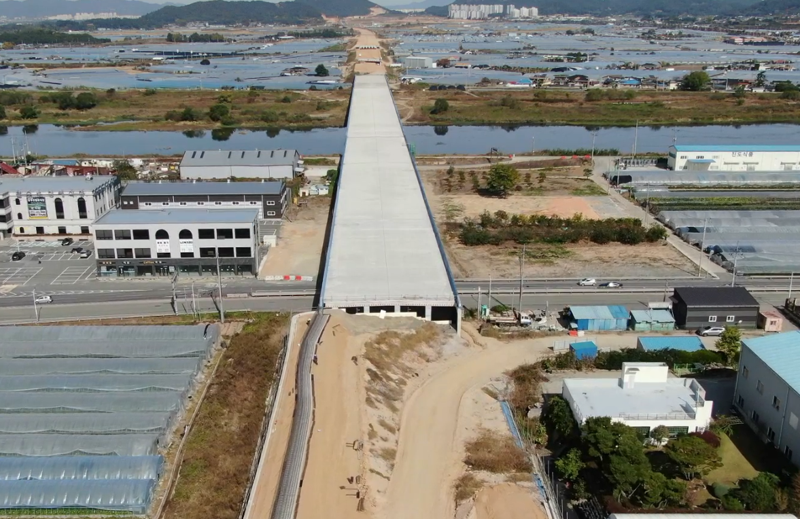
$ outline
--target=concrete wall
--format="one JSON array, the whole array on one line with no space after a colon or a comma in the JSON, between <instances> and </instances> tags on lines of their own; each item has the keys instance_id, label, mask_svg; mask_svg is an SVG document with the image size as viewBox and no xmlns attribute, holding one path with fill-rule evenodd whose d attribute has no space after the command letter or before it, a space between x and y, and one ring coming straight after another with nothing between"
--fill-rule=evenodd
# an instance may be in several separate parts
<instances>
[{"instance_id":1,"label":"concrete wall","mask_svg":"<svg viewBox=\"0 0 800 519\"><path fill-rule=\"evenodd\" d=\"M800 398L796 392L768 366L757 357L744 343L741 352L733 405L739 410L744 422L754 430L764 440L772 443L796 465L800 465L800 435L797 430L800 425ZM774 401L776 397L780 403Z\"/></svg>"}]
</instances>

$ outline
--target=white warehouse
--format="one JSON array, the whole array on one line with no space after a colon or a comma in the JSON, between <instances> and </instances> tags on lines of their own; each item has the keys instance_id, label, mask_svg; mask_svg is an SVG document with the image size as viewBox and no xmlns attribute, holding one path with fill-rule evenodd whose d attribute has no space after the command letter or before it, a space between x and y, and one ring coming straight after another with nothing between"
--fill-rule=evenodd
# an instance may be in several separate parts
<instances>
[{"instance_id":1,"label":"white warehouse","mask_svg":"<svg viewBox=\"0 0 800 519\"><path fill-rule=\"evenodd\" d=\"M711 422L713 403L705 399L705 391L694 378L668 378L668 366L664 363L629 363L623 363L622 376L618 379L586 378L570 378L564 380L562 396L569 404L577 423L581 426L588 418L609 417L616 422L621 422L640 431L644 436L648 436L653 429L662 425L668 428L671 436L705 430Z\"/></svg>"},{"instance_id":2,"label":"white warehouse","mask_svg":"<svg viewBox=\"0 0 800 519\"><path fill-rule=\"evenodd\" d=\"M297 150L285 149L273 150L209 150L205 151L199 150L186 151L179 166L181 179L188 180L214 180L234 178L263 179L291 179L303 172L301 156Z\"/></svg>"},{"instance_id":3,"label":"white warehouse","mask_svg":"<svg viewBox=\"0 0 800 519\"><path fill-rule=\"evenodd\" d=\"M675 170L716 171L800 171L800 145L673 145L669 147L668 168Z\"/></svg>"}]
</instances>

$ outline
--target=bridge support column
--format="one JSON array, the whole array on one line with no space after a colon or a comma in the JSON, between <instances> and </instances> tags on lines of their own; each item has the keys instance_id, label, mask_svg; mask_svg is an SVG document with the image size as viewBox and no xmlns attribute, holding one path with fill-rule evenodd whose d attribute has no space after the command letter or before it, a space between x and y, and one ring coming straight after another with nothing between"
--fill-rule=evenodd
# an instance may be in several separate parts
<instances>
[{"instance_id":1,"label":"bridge support column","mask_svg":"<svg viewBox=\"0 0 800 519\"><path fill-rule=\"evenodd\" d=\"M432 307L430 306L426 306L425 309L425 319L429 321L431 320L432 316Z\"/></svg>"},{"instance_id":2,"label":"bridge support column","mask_svg":"<svg viewBox=\"0 0 800 519\"><path fill-rule=\"evenodd\" d=\"M370 312L370 307L368 306L364 306L363 309L363 313L365 314L369 314Z\"/></svg>"},{"instance_id":3,"label":"bridge support column","mask_svg":"<svg viewBox=\"0 0 800 519\"><path fill-rule=\"evenodd\" d=\"M400 313L401 310L400 305L394 305L394 313Z\"/></svg>"}]
</instances>

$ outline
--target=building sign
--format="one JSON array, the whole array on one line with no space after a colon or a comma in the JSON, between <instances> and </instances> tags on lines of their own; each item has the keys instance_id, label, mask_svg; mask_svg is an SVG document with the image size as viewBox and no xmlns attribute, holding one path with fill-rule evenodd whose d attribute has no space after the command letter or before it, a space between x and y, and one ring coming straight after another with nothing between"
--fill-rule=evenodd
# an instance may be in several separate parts
<instances>
[{"instance_id":1,"label":"building sign","mask_svg":"<svg viewBox=\"0 0 800 519\"><path fill-rule=\"evenodd\" d=\"M168 240L156 240L156 252L159 253L169 253L170 251L170 241Z\"/></svg>"},{"instance_id":2,"label":"building sign","mask_svg":"<svg viewBox=\"0 0 800 519\"><path fill-rule=\"evenodd\" d=\"M732 152L732 157L753 157L755 153L751 152L744 151L742 152Z\"/></svg>"},{"instance_id":3,"label":"building sign","mask_svg":"<svg viewBox=\"0 0 800 519\"><path fill-rule=\"evenodd\" d=\"M28 197L27 200L29 219L48 219L47 211L46 202L44 197Z\"/></svg>"},{"instance_id":4,"label":"building sign","mask_svg":"<svg viewBox=\"0 0 800 519\"><path fill-rule=\"evenodd\" d=\"M180 240L180 252L183 253L194 253L194 251L193 240L182 240L184 239Z\"/></svg>"}]
</instances>

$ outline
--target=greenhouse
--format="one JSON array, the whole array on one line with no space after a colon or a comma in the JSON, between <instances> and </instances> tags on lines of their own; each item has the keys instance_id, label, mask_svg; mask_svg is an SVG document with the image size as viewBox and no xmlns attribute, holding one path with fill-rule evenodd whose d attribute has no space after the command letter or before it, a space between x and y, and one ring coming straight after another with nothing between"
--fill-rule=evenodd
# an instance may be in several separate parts
<instances>
[{"instance_id":1,"label":"greenhouse","mask_svg":"<svg viewBox=\"0 0 800 519\"><path fill-rule=\"evenodd\" d=\"M162 470L163 461L158 450L169 444L169 436L185 408L187 398L218 341L220 328L215 325L193 326L74 326L0 327L0 509L32 509L37 514L73 515L75 508L144 513L148 507Z\"/></svg>"},{"instance_id":2,"label":"greenhouse","mask_svg":"<svg viewBox=\"0 0 800 519\"><path fill-rule=\"evenodd\" d=\"M615 185L637 186L642 185L677 186L701 186L705 187L722 186L726 187L735 186L775 186L800 184L800 172L781 171L771 172L764 171L754 172L732 172L697 171L685 170L678 171L659 169L642 169L638 170L628 170L620 172L607 172L606 177Z\"/></svg>"}]
</instances>

